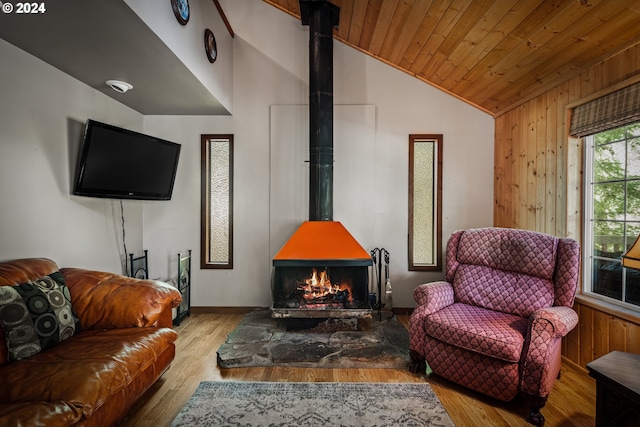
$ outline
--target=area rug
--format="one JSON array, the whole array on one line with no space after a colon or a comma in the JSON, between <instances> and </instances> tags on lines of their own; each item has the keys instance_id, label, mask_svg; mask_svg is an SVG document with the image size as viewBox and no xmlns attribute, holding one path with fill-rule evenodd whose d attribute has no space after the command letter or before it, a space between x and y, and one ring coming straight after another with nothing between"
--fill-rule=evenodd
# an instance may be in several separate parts
<instances>
[{"instance_id":1,"label":"area rug","mask_svg":"<svg viewBox=\"0 0 640 427\"><path fill-rule=\"evenodd\" d=\"M245 315L235 330L230 333L217 352L217 364L222 368L278 366L324 368L406 368L409 362L409 337L407 329L394 317L390 318L358 319L357 330L341 330L339 320L330 320L311 329L299 330L288 330L282 319L272 319L269 310L258 310Z\"/></svg>"},{"instance_id":2,"label":"area rug","mask_svg":"<svg viewBox=\"0 0 640 427\"><path fill-rule=\"evenodd\" d=\"M260 382L202 382L186 405L172 422L171 427L240 426L252 427L257 426L299 427L304 426L378 427L389 426L421 426L448 427L454 424L428 383L282 383Z\"/></svg>"}]
</instances>

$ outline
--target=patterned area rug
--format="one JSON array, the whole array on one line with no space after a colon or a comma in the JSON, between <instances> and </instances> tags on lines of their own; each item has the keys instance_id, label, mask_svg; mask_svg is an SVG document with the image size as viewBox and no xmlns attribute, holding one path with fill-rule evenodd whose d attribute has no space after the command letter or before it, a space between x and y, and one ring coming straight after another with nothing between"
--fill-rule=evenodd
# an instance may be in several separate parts
<instances>
[{"instance_id":1,"label":"patterned area rug","mask_svg":"<svg viewBox=\"0 0 640 427\"><path fill-rule=\"evenodd\" d=\"M283 321L271 318L270 310L259 310L245 315L235 330L230 333L225 342L219 348L217 354L217 364L223 368L230 368L260 366L280 366L326 368L384 368L405 369L409 363L409 335L407 330L395 317L378 319L358 319L356 330L342 329L345 325L338 321L330 320L311 329L299 330L287 330Z\"/></svg>"},{"instance_id":2,"label":"patterned area rug","mask_svg":"<svg viewBox=\"0 0 640 427\"><path fill-rule=\"evenodd\" d=\"M280 427L293 426L297 427L306 426L376 427L391 426L455 426L428 383L279 383L257 382L202 382L186 405L172 422L171 427L238 426L276 426Z\"/></svg>"}]
</instances>

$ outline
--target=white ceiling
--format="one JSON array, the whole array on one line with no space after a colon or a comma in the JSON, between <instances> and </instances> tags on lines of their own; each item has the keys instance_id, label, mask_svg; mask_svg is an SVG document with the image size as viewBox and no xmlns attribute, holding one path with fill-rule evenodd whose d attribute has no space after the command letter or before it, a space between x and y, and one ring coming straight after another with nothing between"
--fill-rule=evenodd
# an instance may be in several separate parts
<instances>
[{"instance_id":1,"label":"white ceiling","mask_svg":"<svg viewBox=\"0 0 640 427\"><path fill-rule=\"evenodd\" d=\"M25 15L0 13L0 38L35 56L77 79L145 115L229 115L228 111L219 102L163 42L127 5L123 0L54 0L46 3L46 13ZM104 83L112 79L126 81L134 85L133 90L123 94L116 92Z\"/></svg>"}]
</instances>

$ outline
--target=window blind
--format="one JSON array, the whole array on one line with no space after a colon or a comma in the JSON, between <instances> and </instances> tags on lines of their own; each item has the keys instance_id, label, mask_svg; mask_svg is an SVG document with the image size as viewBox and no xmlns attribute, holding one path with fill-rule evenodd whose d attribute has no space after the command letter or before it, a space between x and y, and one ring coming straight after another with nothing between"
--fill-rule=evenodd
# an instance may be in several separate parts
<instances>
[{"instance_id":1,"label":"window blind","mask_svg":"<svg viewBox=\"0 0 640 427\"><path fill-rule=\"evenodd\" d=\"M631 123L640 121L640 82L574 108L571 120L570 131L570 135L577 137L582 137L612 129Z\"/></svg>"}]
</instances>

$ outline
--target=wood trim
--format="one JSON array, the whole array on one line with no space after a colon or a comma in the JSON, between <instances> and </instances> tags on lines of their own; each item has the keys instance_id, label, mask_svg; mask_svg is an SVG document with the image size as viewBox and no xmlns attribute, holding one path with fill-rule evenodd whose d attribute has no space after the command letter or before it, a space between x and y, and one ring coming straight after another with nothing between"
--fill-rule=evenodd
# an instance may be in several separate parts
<instances>
[{"instance_id":1,"label":"wood trim","mask_svg":"<svg viewBox=\"0 0 640 427\"><path fill-rule=\"evenodd\" d=\"M597 298L587 298L583 295L577 298L573 308L578 313L579 321L577 326L563 339L562 348L562 355L575 364L585 368L588 363L612 351L621 351L640 354L640 327L636 320L628 321L619 316L619 310L612 310L604 304L598 304ZM606 311L615 312L615 314L611 314Z\"/></svg>"},{"instance_id":2,"label":"wood trim","mask_svg":"<svg viewBox=\"0 0 640 427\"><path fill-rule=\"evenodd\" d=\"M589 373L586 367L581 366L563 355L561 357L563 365L565 363L569 365L573 368L579 371L581 371L585 373Z\"/></svg>"},{"instance_id":3,"label":"wood trim","mask_svg":"<svg viewBox=\"0 0 640 427\"><path fill-rule=\"evenodd\" d=\"M610 302L600 299L596 297L584 294L577 294L575 300L579 303L602 312L616 317L639 326L640 326L640 313L634 311Z\"/></svg>"},{"instance_id":4,"label":"wood trim","mask_svg":"<svg viewBox=\"0 0 640 427\"><path fill-rule=\"evenodd\" d=\"M235 35L233 30L219 2L219 0L212 0L215 5L227 29L233 39Z\"/></svg>"}]
</instances>

